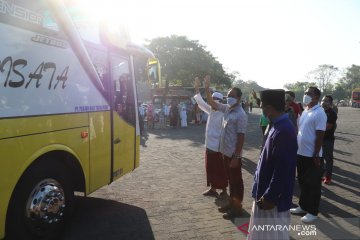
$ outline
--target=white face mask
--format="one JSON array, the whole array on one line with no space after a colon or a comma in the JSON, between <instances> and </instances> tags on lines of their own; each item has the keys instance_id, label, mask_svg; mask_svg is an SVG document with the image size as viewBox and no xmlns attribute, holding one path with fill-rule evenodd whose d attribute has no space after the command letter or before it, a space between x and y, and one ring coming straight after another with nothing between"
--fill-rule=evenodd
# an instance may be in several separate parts
<instances>
[{"instance_id":1,"label":"white face mask","mask_svg":"<svg viewBox=\"0 0 360 240\"><path fill-rule=\"evenodd\" d=\"M228 97L227 100L227 104L230 106L232 106L237 103L237 99L232 97Z\"/></svg>"},{"instance_id":2,"label":"white face mask","mask_svg":"<svg viewBox=\"0 0 360 240\"><path fill-rule=\"evenodd\" d=\"M303 105L307 106L312 100L312 98L310 96L306 95L304 95L303 98Z\"/></svg>"}]
</instances>

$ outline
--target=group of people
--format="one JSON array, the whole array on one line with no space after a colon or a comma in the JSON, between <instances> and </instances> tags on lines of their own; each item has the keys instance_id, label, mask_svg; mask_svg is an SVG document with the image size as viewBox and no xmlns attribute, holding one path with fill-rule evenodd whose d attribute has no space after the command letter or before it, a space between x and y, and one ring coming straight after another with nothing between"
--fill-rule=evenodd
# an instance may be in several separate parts
<instances>
[{"instance_id":1,"label":"group of people","mask_svg":"<svg viewBox=\"0 0 360 240\"><path fill-rule=\"evenodd\" d=\"M185 105L176 104L173 100L170 105L164 105L162 109L154 109L154 104L149 104L145 107L139 103L138 110L139 108L140 128L143 133L144 127L145 122L148 129L160 128L158 129L164 128L168 125L173 128L179 127L179 126L183 127L187 127L188 120L187 113L187 109Z\"/></svg>"},{"instance_id":2,"label":"group of people","mask_svg":"<svg viewBox=\"0 0 360 240\"><path fill-rule=\"evenodd\" d=\"M252 227L256 225L290 225L290 213L299 214L306 214L300 219L307 223L314 221L318 216L321 193L321 182L330 184L333 163L334 133L336 126L337 115L332 109L332 99L330 95L325 96L319 105L321 93L317 87L310 87L305 93L303 100L304 108L302 112L299 106L294 100L294 93L281 90L265 90L260 92L260 98L253 94L263 112L262 127L264 137L260 156L255 173L252 191L253 202L249 227L249 239L289 239L289 231L269 231L265 232L253 231ZM241 104L242 90L236 87L229 90L226 103L222 103L222 94L215 92L211 95L210 88L210 76L206 75L204 79L207 104L199 93L199 80L195 79L195 94L194 98L201 109L209 115L206 127L205 150L205 161L208 190L202 194L206 196L226 196L228 186L230 195L228 204L219 208L225 219L232 219L241 215L244 187L242 176L242 155L248 118ZM299 207L292 208L293 189L296 177L296 170L300 188ZM326 162L326 169L324 178L323 162L324 158ZM221 190L220 195L216 190Z\"/></svg>"}]
</instances>

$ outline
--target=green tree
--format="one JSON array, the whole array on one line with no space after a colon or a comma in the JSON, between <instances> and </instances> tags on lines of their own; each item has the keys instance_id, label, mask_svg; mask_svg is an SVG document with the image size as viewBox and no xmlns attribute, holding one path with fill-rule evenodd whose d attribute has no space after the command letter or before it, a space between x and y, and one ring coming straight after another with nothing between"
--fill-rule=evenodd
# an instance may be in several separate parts
<instances>
[{"instance_id":1,"label":"green tree","mask_svg":"<svg viewBox=\"0 0 360 240\"><path fill-rule=\"evenodd\" d=\"M335 79L337 76L338 72L338 68L333 66L334 65L322 64L324 65L320 65L314 70L313 70L306 75L308 79L317 83L317 87L323 92L328 92L332 90L332 83Z\"/></svg>"},{"instance_id":2,"label":"green tree","mask_svg":"<svg viewBox=\"0 0 360 240\"><path fill-rule=\"evenodd\" d=\"M343 88L346 93L347 93L348 97L350 96L351 92L354 88L360 87L360 66L356 65L352 65L351 67L347 68L346 72L344 77L340 79L339 84L339 86Z\"/></svg>"},{"instance_id":3,"label":"green tree","mask_svg":"<svg viewBox=\"0 0 360 240\"><path fill-rule=\"evenodd\" d=\"M196 75L202 79L206 73L210 74L214 83L221 87L230 87L232 82L231 75L226 73L222 65L210 52L205 49L205 46L201 45L198 41L188 39L184 36L179 36L173 35L169 37L160 37L151 40L147 47L154 52L154 53L160 61L162 75L166 80L166 85L193 86L193 82Z\"/></svg>"},{"instance_id":4,"label":"green tree","mask_svg":"<svg viewBox=\"0 0 360 240\"><path fill-rule=\"evenodd\" d=\"M339 84L338 83L335 87L335 89L333 93L332 92L332 96L334 100L338 100L347 99L349 96L348 92L346 92L344 88Z\"/></svg>"}]
</instances>

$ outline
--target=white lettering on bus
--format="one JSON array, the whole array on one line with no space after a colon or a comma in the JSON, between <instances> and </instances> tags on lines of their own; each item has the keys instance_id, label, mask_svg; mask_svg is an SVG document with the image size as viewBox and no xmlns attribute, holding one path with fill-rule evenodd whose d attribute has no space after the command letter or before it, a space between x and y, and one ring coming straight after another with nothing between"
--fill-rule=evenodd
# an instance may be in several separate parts
<instances>
[{"instance_id":1,"label":"white lettering on bus","mask_svg":"<svg viewBox=\"0 0 360 240\"><path fill-rule=\"evenodd\" d=\"M9 15L23 20L29 22L39 25L41 25L42 21L42 15L28 9L22 7L15 4L9 3L6 1L0 0L0 13L7 14Z\"/></svg>"}]
</instances>

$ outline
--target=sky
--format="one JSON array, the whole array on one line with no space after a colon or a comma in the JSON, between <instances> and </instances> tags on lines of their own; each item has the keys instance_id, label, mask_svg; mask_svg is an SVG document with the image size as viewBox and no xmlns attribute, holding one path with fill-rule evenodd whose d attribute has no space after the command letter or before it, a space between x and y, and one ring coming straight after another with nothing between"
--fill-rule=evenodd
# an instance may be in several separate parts
<instances>
[{"instance_id":1,"label":"sky","mask_svg":"<svg viewBox=\"0 0 360 240\"><path fill-rule=\"evenodd\" d=\"M306 74L321 64L330 64L341 69L345 69L353 64L360 65L360 0L215 0L185 0L181 1L159 0L134 0L130 1L104 0L110 1L115 19L124 18L134 42L141 44L146 43L145 39L174 35L185 36L191 40L196 40L215 56L228 73L238 71L242 80L254 80L261 86L268 88L283 88L284 84L299 81L307 81Z\"/></svg>"}]
</instances>

